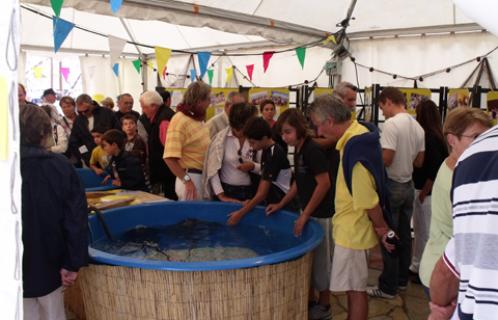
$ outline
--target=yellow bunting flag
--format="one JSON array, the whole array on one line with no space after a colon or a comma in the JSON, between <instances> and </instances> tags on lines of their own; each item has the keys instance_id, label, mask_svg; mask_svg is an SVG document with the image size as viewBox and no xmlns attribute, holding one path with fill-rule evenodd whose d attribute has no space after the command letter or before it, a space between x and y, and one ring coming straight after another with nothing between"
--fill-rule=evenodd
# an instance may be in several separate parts
<instances>
[{"instance_id":1,"label":"yellow bunting flag","mask_svg":"<svg viewBox=\"0 0 498 320\"><path fill-rule=\"evenodd\" d=\"M92 96L92 99L99 103L101 103L106 97L101 93L97 93Z\"/></svg>"},{"instance_id":2,"label":"yellow bunting flag","mask_svg":"<svg viewBox=\"0 0 498 320\"><path fill-rule=\"evenodd\" d=\"M7 160L8 158L8 109L9 105L8 92L8 87L6 79L2 76L0 76L0 160Z\"/></svg>"},{"instance_id":3,"label":"yellow bunting flag","mask_svg":"<svg viewBox=\"0 0 498 320\"><path fill-rule=\"evenodd\" d=\"M158 69L157 67L157 71L161 76L163 71L166 66L168 61L171 56L172 52L171 49L159 47L155 47L155 52L157 63Z\"/></svg>"},{"instance_id":4,"label":"yellow bunting flag","mask_svg":"<svg viewBox=\"0 0 498 320\"><path fill-rule=\"evenodd\" d=\"M231 81L233 77L233 66L229 67L225 69L226 71L226 83L229 84L230 84Z\"/></svg>"},{"instance_id":5,"label":"yellow bunting flag","mask_svg":"<svg viewBox=\"0 0 498 320\"><path fill-rule=\"evenodd\" d=\"M39 66L35 66L34 68L33 66L33 72L35 79L41 79L43 76L43 67Z\"/></svg>"},{"instance_id":6,"label":"yellow bunting flag","mask_svg":"<svg viewBox=\"0 0 498 320\"><path fill-rule=\"evenodd\" d=\"M333 44L337 44L336 39L334 35L331 35L329 36L323 41L322 42L323 45L326 45L330 43L331 41Z\"/></svg>"}]
</instances>

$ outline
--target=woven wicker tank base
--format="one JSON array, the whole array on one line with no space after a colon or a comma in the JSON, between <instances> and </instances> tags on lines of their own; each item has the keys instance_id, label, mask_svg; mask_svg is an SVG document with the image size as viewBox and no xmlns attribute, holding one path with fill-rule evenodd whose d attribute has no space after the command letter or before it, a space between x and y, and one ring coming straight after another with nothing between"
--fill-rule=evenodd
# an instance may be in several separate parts
<instances>
[{"instance_id":1,"label":"woven wicker tank base","mask_svg":"<svg viewBox=\"0 0 498 320\"><path fill-rule=\"evenodd\" d=\"M307 306L311 257L311 252L297 259L277 264L243 269L211 271L177 272L99 265L92 265L82 270L79 280L85 306L86 318L90 320L133 320L157 319L166 320L243 320L247 319L298 320L307 319Z\"/></svg>"}]
</instances>

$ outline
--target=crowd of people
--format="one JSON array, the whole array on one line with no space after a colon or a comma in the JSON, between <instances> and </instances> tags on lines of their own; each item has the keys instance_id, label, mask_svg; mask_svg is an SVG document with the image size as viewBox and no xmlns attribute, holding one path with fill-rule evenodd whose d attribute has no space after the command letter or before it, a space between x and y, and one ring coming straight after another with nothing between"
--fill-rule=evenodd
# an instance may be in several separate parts
<instances>
[{"instance_id":1,"label":"crowd of people","mask_svg":"<svg viewBox=\"0 0 498 320\"><path fill-rule=\"evenodd\" d=\"M386 119L381 132L376 126L351 118L356 106L357 87L345 81L337 85L333 94L315 97L307 114L292 108L285 111L275 120L275 104L270 100L264 100L258 108L247 103L242 93L229 93L223 112L206 122L206 111L210 103L211 87L198 80L189 85L175 111L171 110L169 93L163 88L144 92L139 99L142 114L133 110L134 100L130 94L124 93L117 98L118 112L100 105L85 93L74 99L68 96L60 98L61 116L55 107L55 91L46 89L41 107L28 103L24 86L19 86L21 117L23 196L23 220L25 230L24 281L28 312L41 308L60 308L60 287L75 282L78 268L86 264L86 204L84 193L72 167L89 167L106 182L125 189L148 191L172 200L200 200L239 203L239 209L229 214L227 225L236 225L258 205L265 205L268 216L284 208L297 213L293 233L299 237L309 220L317 221L323 228L326 235L314 252L309 295L309 319L331 319L330 292L347 292L349 319L366 319L368 314L368 295L392 300L399 290L405 290L412 274L417 274L431 299L432 319L443 319L453 312L458 288L452 272L472 283L472 262L458 254L470 250L462 241L473 237L476 226L464 223L485 218L473 217L452 221L452 208L462 205L461 211L472 210L455 201L482 198L477 189L473 198L461 190L457 195L452 181L464 187L473 180L463 171L460 178L453 174L459 160L466 166L475 166L466 150L473 141L491 127L491 118L480 109L458 108L448 113L443 125L437 105L429 99L418 103L416 119L407 113L405 96L396 88L385 87L377 99ZM381 247L384 267L376 287L367 287L369 251L377 245ZM476 302L459 297L460 315L476 313ZM56 211L54 218L41 224L43 209ZM56 236L47 237L43 232L48 224ZM415 237L413 253L411 222L413 216ZM52 260L43 256L48 246L57 253L47 254ZM449 288L440 284L445 278L452 281ZM293 161L289 161L288 146L293 148ZM457 227L464 236L452 238ZM47 276L39 278L38 263ZM445 270L442 255L450 270ZM483 134L493 140L497 135ZM478 291L474 286L462 289ZM465 268L459 269L462 258Z\"/></svg>"}]
</instances>

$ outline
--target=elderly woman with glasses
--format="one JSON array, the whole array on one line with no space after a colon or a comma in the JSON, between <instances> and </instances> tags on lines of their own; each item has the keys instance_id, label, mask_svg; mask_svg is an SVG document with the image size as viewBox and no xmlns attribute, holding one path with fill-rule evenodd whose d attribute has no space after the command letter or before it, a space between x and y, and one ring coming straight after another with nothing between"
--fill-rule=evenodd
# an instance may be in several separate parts
<instances>
[{"instance_id":1,"label":"elderly woman with glasses","mask_svg":"<svg viewBox=\"0 0 498 320\"><path fill-rule=\"evenodd\" d=\"M431 209L432 213L430 225L429 238L425 247L420 264L419 274L422 284L428 289L432 273L437 262L442 255L447 244L453 233L452 210L452 206L450 196L453 172L458 159L474 140L475 138L488 129L492 127L492 120L486 113L479 109L475 108L471 108L459 107L451 111L447 116L444 124L443 131L450 152L448 156L441 165L438 172L432 188L432 196Z\"/></svg>"},{"instance_id":2,"label":"elderly woman with glasses","mask_svg":"<svg viewBox=\"0 0 498 320\"><path fill-rule=\"evenodd\" d=\"M243 134L243 129L246 122L251 118L256 116L257 110L254 106L250 106L243 103L239 103L232 106L229 116L229 126L215 135L209 147L207 155L204 163L203 186L204 193L203 198L209 199L214 197L220 201L227 202L240 202L253 198L255 188L253 185L250 173L245 170L246 166L250 165L253 170L257 170L256 165L252 165L253 154L248 141Z\"/></svg>"}]
</instances>

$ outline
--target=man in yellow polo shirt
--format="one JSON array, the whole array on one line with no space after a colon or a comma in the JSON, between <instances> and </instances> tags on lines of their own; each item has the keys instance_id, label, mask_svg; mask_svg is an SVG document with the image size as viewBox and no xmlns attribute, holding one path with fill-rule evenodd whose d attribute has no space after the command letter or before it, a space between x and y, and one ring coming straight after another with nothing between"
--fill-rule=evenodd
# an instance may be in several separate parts
<instances>
[{"instance_id":1,"label":"man in yellow polo shirt","mask_svg":"<svg viewBox=\"0 0 498 320\"><path fill-rule=\"evenodd\" d=\"M311 119L317 130L318 135L337 141L336 148L340 154L340 162L337 176L335 204L335 213L332 220L333 228L333 235L335 243L331 277L331 291L338 292L347 292L349 319L367 319L368 311L368 300L366 292L368 273L368 250L377 245L379 239L388 251L392 251L394 246L385 242L389 228L384 218L374 175L359 161L353 164L350 172L344 171L344 153L348 143L352 138L369 133L369 129L351 118L351 109L339 98L329 95L324 95L316 98L311 107ZM383 172L382 162L379 160L378 172ZM355 144L355 148L361 149L362 145ZM363 146L367 149L371 147L367 145ZM378 137L376 143L379 144Z\"/></svg>"}]
</instances>

